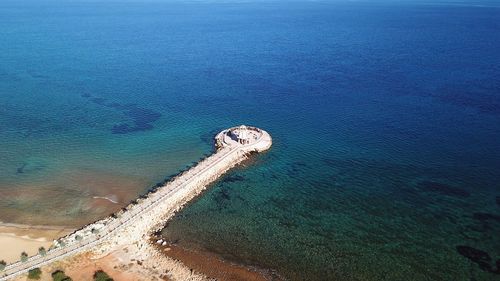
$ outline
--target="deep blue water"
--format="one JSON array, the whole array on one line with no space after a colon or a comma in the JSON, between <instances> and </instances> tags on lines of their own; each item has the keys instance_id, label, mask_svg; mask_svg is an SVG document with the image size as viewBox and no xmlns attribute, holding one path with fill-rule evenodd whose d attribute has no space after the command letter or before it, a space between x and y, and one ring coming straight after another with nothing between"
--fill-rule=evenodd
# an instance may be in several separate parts
<instances>
[{"instance_id":1,"label":"deep blue water","mask_svg":"<svg viewBox=\"0 0 500 281\"><path fill-rule=\"evenodd\" d=\"M500 6L494 1L347 2L265 1L254 2L104 1L5 1L0 2L0 221L41 224L80 225L110 213L166 177L186 167L212 151L212 136L223 128L245 123L267 129L275 139L272 150L230 173L175 218L163 233L185 247L215 252L227 259L274 270L292 280L499 280L500 236ZM93 196L113 196L118 205L100 201Z\"/></svg>"}]
</instances>

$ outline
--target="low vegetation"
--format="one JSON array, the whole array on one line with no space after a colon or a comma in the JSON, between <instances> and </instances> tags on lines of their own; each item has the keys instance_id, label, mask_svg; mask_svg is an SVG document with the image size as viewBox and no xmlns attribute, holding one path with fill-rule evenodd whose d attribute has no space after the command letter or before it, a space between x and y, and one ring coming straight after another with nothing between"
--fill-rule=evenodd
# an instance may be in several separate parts
<instances>
[{"instance_id":1,"label":"low vegetation","mask_svg":"<svg viewBox=\"0 0 500 281\"><path fill-rule=\"evenodd\" d=\"M72 279L66 275L64 271L60 270L58 270L52 273L52 277L53 281L72 281Z\"/></svg>"},{"instance_id":2,"label":"low vegetation","mask_svg":"<svg viewBox=\"0 0 500 281\"><path fill-rule=\"evenodd\" d=\"M113 281L113 279L107 274L103 271L101 270L99 270L95 272L93 278L94 281Z\"/></svg>"},{"instance_id":3,"label":"low vegetation","mask_svg":"<svg viewBox=\"0 0 500 281\"><path fill-rule=\"evenodd\" d=\"M45 248L44 247L40 247L38 250L38 253L42 256L46 256L47 252Z\"/></svg>"},{"instance_id":4,"label":"low vegetation","mask_svg":"<svg viewBox=\"0 0 500 281\"><path fill-rule=\"evenodd\" d=\"M22 252L24 253L21 253L21 257L20 258L22 262L26 262L28 259L28 254L26 252Z\"/></svg>"},{"instance_id":5,"label":"low vegetation","mask_svg":"<svg viewBox=\"0 0 500 281\"><path fill-rule=\"evenodd\" d=\"M40 269L41 268L35 268L30 270L29 269L28 275L28 279L30 279L39 280L42 273Z\"/></svg>"},{"instance_id":6,"label":"low vegetation","mask_svg":"<svg viewBox=\"0 0 500 281\"><path fill-rule=\"evenodd\" d=\"M0 271L3 271L5 268L7 264L4 260L0 260Z\"/></svg>"}]
</instances>

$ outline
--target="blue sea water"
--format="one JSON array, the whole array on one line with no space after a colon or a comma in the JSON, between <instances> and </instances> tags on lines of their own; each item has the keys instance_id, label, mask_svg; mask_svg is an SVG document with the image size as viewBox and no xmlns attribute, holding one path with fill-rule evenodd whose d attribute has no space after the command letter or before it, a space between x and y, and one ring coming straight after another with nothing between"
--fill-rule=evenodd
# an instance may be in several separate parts
<instances>
[{"instance_id":1,"label":"blue sea water","mask_svg":"<svg viewBox=\"0 0 500 281\"><path fill-rule=\"evenodd\" d=\"M273 149L227 175L176 217L163 232L166 237L184 247L213 252L229 260L275 270L290 280L499 280L500 230L500 7L495 1L405 1L401 2L293 1L7 1L0 1L0 222L78 226L113 212L161 180L178 172L212 151L212 137L223 128L244 123L261 127L273 134ZM120 203L116 204L95 197L108 197Z\"/></svg>"}]
</instances>

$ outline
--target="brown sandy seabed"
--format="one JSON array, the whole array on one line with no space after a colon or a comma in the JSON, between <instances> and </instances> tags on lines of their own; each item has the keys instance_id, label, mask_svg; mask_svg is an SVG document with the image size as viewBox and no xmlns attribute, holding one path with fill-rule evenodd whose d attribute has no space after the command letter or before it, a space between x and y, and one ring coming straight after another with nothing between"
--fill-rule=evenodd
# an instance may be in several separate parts
<instances>
[{"instance_id":1,"label":"brown sandy seabed","mask_svg":"<svg viewBox=\"0 0 500 281\"><path fill-rule=\"evenodd\" d=\"M145 192L144 188L137 188L145 185L143 181L134 177L114 174L108 174L99 171L79 170L70 170L57 175L48 183L43 182L12 185L0 184L0 221L20 223L25 225L48 224L52 226L58 226L78 228L115 212L126 205L132 200L136 199L137 195Z\"/></svg>"}]
</instances>

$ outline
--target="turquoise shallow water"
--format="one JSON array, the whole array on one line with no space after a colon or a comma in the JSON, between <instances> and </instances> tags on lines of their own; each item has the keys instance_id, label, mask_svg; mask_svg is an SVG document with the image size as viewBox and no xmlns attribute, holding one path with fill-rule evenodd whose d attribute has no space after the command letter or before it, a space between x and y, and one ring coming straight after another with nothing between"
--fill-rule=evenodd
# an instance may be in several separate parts
<instances>
[{"instance_id":1,"label":"turquoise shallow water","mask_svg":"<svg viewBox=\"0 0 500 281\"><path fill-rule=\"evenodd\" d=\"M176 173L212 151L212 138L220 129L244 123L267 129L275 139L272 150L229 174L183 211L169 225L163 235L183 246L214 252L230 260L276 270L291 280L499 280L497 261L500 257L500 125L500 54L499 9L490 2L437 3L257 2L224 3L220 2L114 1L1 1L0 14L0 221L79 226L116 210L164 178ZM95 197L104 196L117 200L119 205Z\"/></svg>"}]
</instances>

